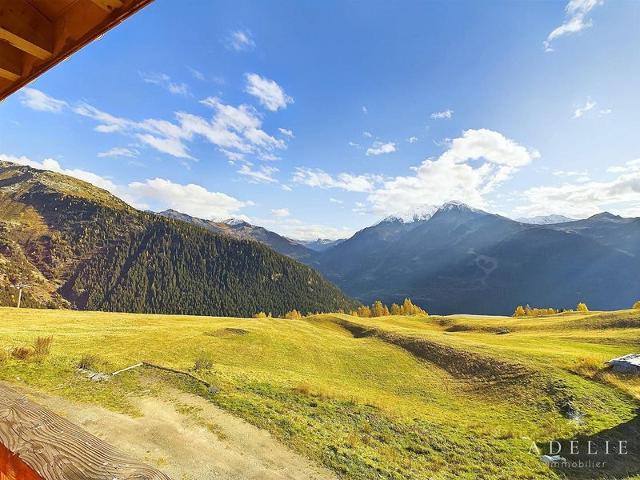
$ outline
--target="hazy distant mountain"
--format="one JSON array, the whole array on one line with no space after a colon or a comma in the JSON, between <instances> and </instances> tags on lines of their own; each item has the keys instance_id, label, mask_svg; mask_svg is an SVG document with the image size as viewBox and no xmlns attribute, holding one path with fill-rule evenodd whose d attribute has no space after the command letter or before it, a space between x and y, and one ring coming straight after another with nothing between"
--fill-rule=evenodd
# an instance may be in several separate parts
<instances>
[{"instance_id":1,"label":"hazy distant mountain","mask_svg":"<svg viewBox=\"0 0 640 480\"><path fill-rule=\"evenodd\" d=\"M157 213L162 216L179 220L199 226L220 234L225 234L238 239L258 241L268 246L277 252L298 260L305 260L305 263L311 263L315 255L315 251L302 244L301 242L295 241L259 226L253 225L243 220L232 218L219 222L197 218L174 210L167 210Z\"/></svg>"},{"instance_id":2,"label":"hazy distant mountain","mask_svg":"<svg viewBox=\"0 0 640 480\"><path fill-rule=\"evenodd\" d=\"M347 293L365 302L380 298L386 302L398 302L408 296L434 313L511 313L517 304L571 308L581 301L585 301L593 308L607 309L627 308L640 297L640 219L626 219L608 214L597 215L585 220L549 225L527 224L471 208L459 203L449 203L439 208L430 218L409 222L396 218L390 218L356 233L353 237L322 253L317 260L319 269Z\"/></svg>"},{"instance_id":3,"label":"hazy distant mountain","mask_svg":"<svg viewBox=\"0 0 640 480\"><path fill-rule=\"evenodd\" d=\"M187 223L136 210L106 191L72 177L0 161L0 305L15 305L15 290L10 286L17 282L30 284L23 298L25 306L74 307L82 309L159 313L246 316L262 311L282 314L294 308L304 311L334 311L339 308L351 308L356 304L314 270L257 242L211 232ZM230 229L245 228L229 224Z\"/></svg>"},{"instance_id":4,"label":"hazy distant mountain","mask_svg":"<svg viewBox=\"0 0 640 480\"><path fill-rule=\"evenodd\" d=\"M337 245L346 239L328 240L330 239L317 239L310 241L298 241L303 245L312 250L318 252L322 252Z\"/></svg>"},{"instance_id":5,"label":"hazy distant mountain","mask_svg":"<svg viewBox=\"0 0 640 480\"><path fill-rule=\"evenodd\" d=\"M545 225L572 222L576 220L562 215L546 215L548 216L543 216L525 217L517 218L516 221L523 223L541 225Z\"/></svg>"}]
</instances>

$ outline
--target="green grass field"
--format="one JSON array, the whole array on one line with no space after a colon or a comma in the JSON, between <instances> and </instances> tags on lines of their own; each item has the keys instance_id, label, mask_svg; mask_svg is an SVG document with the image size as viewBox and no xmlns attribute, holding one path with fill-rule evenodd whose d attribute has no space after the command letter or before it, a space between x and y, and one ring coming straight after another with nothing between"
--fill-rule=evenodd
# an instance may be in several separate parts
<instances>
[{"instance_id":1,"label":"green grass field","mask_svg":"<svg viewBox=\"0 0 640 480\"><path fill-rule=\"evenodd\" d=\"M224 318L0 308L0 350L32 344L36 337L53 335L52 351L45 357L22 360L9 357L0 364L0 379L11 384L24 385L58 396L95 404L133 415L138 414L130 399L144 389L148 394L150 381L169 382L210 399L213 403L267 430L290 447L348 479L432 479L601 478L640 478L640 456L634 442L640 437L636 411L640 400L639 378L607 372L604 362L614 357L640 350L640 311L568 313L545 317L521 319L479 316L358 318L345 315L322 315L299 320ZM551 470L531 451L533 441L541 447L550 440L595 439L628 439L630 455L607 458L606 469ZM155 375L145 370L132 370L103 383L92 382L78 372L77 365L83 355L96 355L95 369L108 373L144 360L188 371L202 354L213 359L213 368L195 373L221 389L216 395L169 375ZM510 333L496 333L505 327Z\"/></svg>"}]
</instances>

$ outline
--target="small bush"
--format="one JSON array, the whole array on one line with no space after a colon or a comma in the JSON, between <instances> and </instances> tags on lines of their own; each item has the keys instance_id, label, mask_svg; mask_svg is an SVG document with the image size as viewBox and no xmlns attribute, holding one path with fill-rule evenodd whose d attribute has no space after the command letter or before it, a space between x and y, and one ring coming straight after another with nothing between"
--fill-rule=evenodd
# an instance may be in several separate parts
<instances>
[{"instance_id":1,"label":"small bush","mask_svg":"<svg viewBox=\"0 0 640 480\"><path fill-rule=\"evenodd\" d=\"M80 359L77 365L78 368L88 370L94 370L96 366L99 362L99 357L94 354L84 354Z\"/></svg>"},{"instance_id":2,"label":"small bush","mask_svg":"<svg viewBox=\"0 0 640 480\"><path fill-rule=\"evenodd\" d=\"M201 353L195 358L194 365L193 369L197 371L202 370L210 370L213 366L213 360L211 356L207 353Z\"/></svg>"},{"instance_id":3,"label":"small bush","mask_svg":"<svg viewBox=\"0 0 640 480\"><path fill-rule=\"evenodd\" d=\"M35 353L34 348L29 346L21 346L17 347L14 347L11 352L12 357L19 360L27 360L32 357Z\"/></svg>"},{"instance_id":4,"label":"small bush","mask_svg":"<svg viewBox=\"0 0 640 480\"><path fill-rule=\"evenodd\" d=\"M268 317L266 313L264 312L260 312L253 315L253 318L266 318Z\"/></svg>"},{"instance_id":5,"label":"small bush","mask_svg":"<svg viewBox=\"0 0 640 480\"><path fill-rule=\"evenodd\" d=\"M47 337L37 337L33 345L35 355L41 357L47 356L50 352L51 348L51 345L53 341L53 336L49 336Z\"/></svg>"}]
</instances>

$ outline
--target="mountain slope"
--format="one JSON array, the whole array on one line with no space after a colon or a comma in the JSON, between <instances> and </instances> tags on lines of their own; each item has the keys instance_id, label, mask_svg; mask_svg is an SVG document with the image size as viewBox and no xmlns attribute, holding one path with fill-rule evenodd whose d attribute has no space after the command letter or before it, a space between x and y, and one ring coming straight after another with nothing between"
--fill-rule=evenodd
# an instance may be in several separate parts
<instances>
[{"instance_id":1,"label":"mountain slope","mask_svg":"<svg viewBox=\"0 0 640 480\"><path fill-rule=\"evenodd\" d=\"M262 227L253 225L242 220L232 219L222 222L218 222L198 218L173 210L166 210L158 213L159 215L189 223L202 227L219 234L225 234L238 239L247 240L254 240L268 246L277 252L297 260L303 260L307 263L312 263L311 261L315 254L315 252L299 242L292 240Z\"/></svg>"},{"instance_id":2,"label":"mountain slope","mask_svg":"<svg viewBox=\"0 0 640 480\"><path fill-rule=\"evenodd\" d=\"M16 293L9 285L17 281L31 283L25 297L25 305L44 306L74 306L78 308L122 311L247 316L260 311L282 314L293 308L305 311L330 311L351 307L355 304L315 271L256 242L215 234L202 228L136 210L107 192L82 181L58 174L0 162L0 302L12 305Z\"/></svg>"},{"instance_id":3,"label":"mountain slope","mask_svg":"<svg viewBox=\"0 0 640 480\"><path fill-rule=\"evenodd\" d=\"M379 298L386 302L399 302L407 296L433 313L451 313L510 314L518 303L572 309L580 301L585 301L594 309L628 308L640 295L637 273L640 269L640 220L613 218L607 215L581 221L550 225L529 225L453 203L442 206L430 219L408 222L390 219L356 233L353 237L325 252L318 258L318 268L348 294L366 302Z\"/></svg>"}]
</instances>

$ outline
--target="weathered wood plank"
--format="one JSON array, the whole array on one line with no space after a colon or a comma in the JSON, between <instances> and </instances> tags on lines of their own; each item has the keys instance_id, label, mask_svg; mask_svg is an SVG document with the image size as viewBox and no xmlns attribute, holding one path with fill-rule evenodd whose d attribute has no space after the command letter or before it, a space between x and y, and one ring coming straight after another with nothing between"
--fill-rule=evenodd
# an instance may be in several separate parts
<instances>
[{"instance_id":1,"label":"weathered wood plank","mask_svg":"<svg viewBox=\"0 0 640 480\"><path fill-rule=\"evenodd\" d=\"M0 444L36 473L44 480L121 480L169 480L168 476L157 470L132 459L121 453L110 445L6 386L0 384Z\"/></svg>"}]
</instances>

